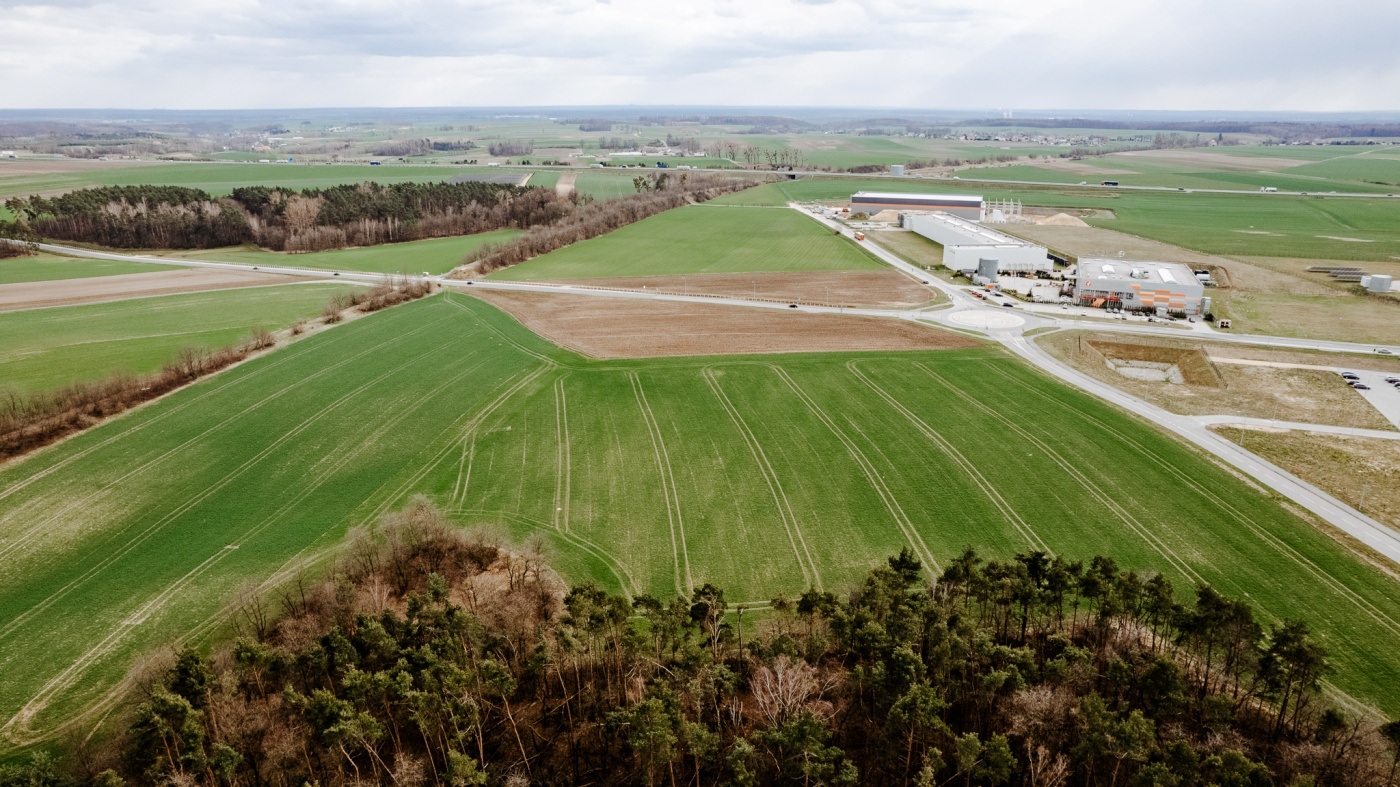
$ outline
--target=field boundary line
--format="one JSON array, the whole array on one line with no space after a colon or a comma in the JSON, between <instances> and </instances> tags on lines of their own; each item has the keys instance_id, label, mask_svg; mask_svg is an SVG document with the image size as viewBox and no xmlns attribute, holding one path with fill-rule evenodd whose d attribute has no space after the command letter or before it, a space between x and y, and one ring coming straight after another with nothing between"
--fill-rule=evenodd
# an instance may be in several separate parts
<instances>
[{"instance_id":1,"label":"field boundary line","mask_svg":"<svg viewBox=\"0 0 1400 787\"><path fill-rule=\"evenodd\" d=\"M1159 536L1109 496L1098 490L1089 478L1049 444L1002 414L980 402L975 398L968 395L965 399L981 412L993 418L1042 451L1100 505L1112 513L1187 579L1200 584L1209 584L1190 562L1180 555ZM923 364L914 363L944 389L957 393L961 392L947 380Z\"/></svg>"},{"instance_id":2,"label":"field boundary line","mask_svg":"<svg viewBox=\"0 0 1400 787\"><path fill-rule=\"evenodd\" d=\"M174 406L131 428L118 432L47 467L1 491L0 496L2 500L74 462L115 441L159 422L182 411L211 396L331 344L338 343L351 334L342 330L334 334L332 338L318 344L302 341L280 352L271 353L272 360L240 377L224 374L245 365L239 363L132 408L105 420L94 428L99 428L137 414L177 393L195 388L205 379L211 384L186 401ZM47 446L0 465L0 472L7 472L23 466L23 462L42 455ZM65 440L54 444L54 448L62 444Z\"/></svg>"},{"instance_id":3,"label":"field boundary line","mask_svg":"<svg viewBox=\"0 0 1400 787\"><path fill-rule=\"evenodd\" d=\"M464 414L445 428L439 436L459 429L463 439L470 435L474 438L476 431L486 419L524 387L549 371L551 367L538 367L522 375L506 379L500 385L508 385L512 379L516 381L472 416ZM379 504L360 524L364 525L371 523L384 513L412 487L418 483L444 460L460 441L454 439L450 441L401 484L396 491ZM373 493L365 501L373 498Z\"/></svg>"},{"instance_id":4,"label":"field boundary line","mask_svg":"<svg viewBox=\"0 0 1400 787\"><path fill-rule=\"evenodd\" d=\"M796 383L782 366L770 365L781 381L789 387L815 417L819 419L838 440L861 469L868 482L883 502L897 526L915 552L937 571L942 569L893 493L884 483L874 466L861 450L817 404Z\"/></svg>"},{"instance_id":5,"label":"field boundary line","mask_svg":"<svg viewBox=\"0 0 1400 787\"><path fill-rule=\"evenodd\" d=\"M627 375L652 444L666 505L675 565L675 580L678 594L688 597L693 594L694 588L679 498L664 437L647 400L638 373L630 370Z\"/></svg>"},{"instance_id":6,"label":"field boundary line","mask_svg":"<svg viewBox=\"0 0 1400 787\"><path fill-rule=\"evenodd\" d=\"M78 678L88 665L111 652L132 629L145 621L155 611L161 608L173 595L237 549L279 521L286 513L316 492L340 470L374 446L378 439L421 408L423 404L480 367L485 361L478 361L435 387L418 399L418 406L397 409L394 415L369 434L358 440L358 445L350 451L338 454L332 464L321 468L314 480L257 524L240 534L230 545L220 549L141 606L96 646L47 685L27 704L26 709L43 698L43 693L52 694L65 688ZM14 722L13 718L1 731Z\"/></svg>"},{"instance_id":7,"label":"field boundary line","mask_svg":"<svg viewBox=\"0 0 1400 787\"><path fill-rule=\"evenodd\" d=\"M1117 429L1107 428L1117 437L1153 463L1164 469L1175 478L1227 513L1239 524L1277 552L1294 562L1331 590L1350 602L1394 634L1400 634L1400 623L1383 610L1377 607L1358 592L1343 584L1295 548L1248 517L1231 504L1177 468L1159 458L1148 448ZM1051 402L1055 400L993 365L993 371L1023 388ZM1073 411L1082 419L1093 419L1092 415L1069 403L1058 402L1059 405ZM1355 550L1334 538L1328 538L1353 554ZM1096 428L1105 429L1102 425L1095 421Z\"/></svg>"},{"instance_id":8,"label":"field boundary line","mask_svg":"<svg viewBox=\"0 0 1400 787\"><path fill-rule=\"evenodd\" d=\"M0 627L0 636L4 636L81 585L139 546L174 520L226 487L282 445L300 434L338 407L364 391L397 373L402 369L435 352L440 348L434 348L420 355L416 355L399 365L349 391L311 415L264 447L214 484L207 487L158 519L91 568L57 590L46 599Z\"/></svg>"},{"instance_id":9,"label":"field boundary line","mask_svg":"<svg viewBox=\"0 0 1400 787\"><path fill-rule=\"evenodd\" d=\"M762 446L742 415L723 390L712 367L705 367L701 372L703 378L722 407L733 422L747 446L768 486L798 563L809 586L824 590L823 582L784 488Z\"/></svg>"},{"instance_id":10,"label":"field boundary line","mask_svg":"<svg viewBox=\"0 0 1400 787\"><path fill-rule=\"evenodd\" d=\"M556 360L536 351L532 350L506 334L497 327L482 319L459 301L451 296L457 294L444 290L444 295L451 304L468 314L471 319L519 351L540 361L551 367L562 365ZM484 302L479 299L475 299L479 302ZM499 308L494 306L490 308Z\"/></svg>"},{"instance_id":11,"label":"field boundary line","mask_svg":"<svg viewBox=\"0 0 1400 787\"><path fill-rule=\"evenodd\" d=\"M1002 515L1005 520L1032 546L1040 549L1053 556L1054 552L1031 526L1000 493L990 481L949 441L939 432L872 380L858 368L856 360L845 363L846 368L862 383L907 419L917 430L946 456L956 464Z\"/></svg>"},{"instance_id":12,"label":"field boundary line","mask_svg":"<svg viewBox=\"0 0 1400 787\"><path fill-rule=\"evenodd\" d=\"M461 453L458 464L458 470L452 495L450 500L454 508L464 502L467 491L474 462L476 441L474 433L463 437L460 442L461 448Z\"/></svg>"},{"instance_id":13,"label":"field boundary line","mask_svg":"<svg viewBox=\"0 0 1400 787\"><path fill-rule=\"evenodd\" d=\"M124 481L161 463L187 447L220 431L244 416L281 397L287 393L376 351L384 348L386 343L379 343L304 377L271 393L262 399L227 417L210 427L165 451L71 503L65 508L49 515L17 536L15 540L0 548L0 561L9 556L17 549L28 544L34 536L53 522L69 514L82 513ZM427 325L395 338L404 339L426 330Z\"/></svg>"},{"instance_id":14,"label":"field boundary line","mask_svg":"<svg viewBox=\"0 0 1400 787\"><path fill-rule=\"evenodd\" d=\"M572 472L571 449L567 416L567 398L564 384L567 374L557 379L554 386L556 413L557 459L554 518L555 527L563 532L569 530L569 511L571 495L571 482Z\"/></svg>"}]
</instances>

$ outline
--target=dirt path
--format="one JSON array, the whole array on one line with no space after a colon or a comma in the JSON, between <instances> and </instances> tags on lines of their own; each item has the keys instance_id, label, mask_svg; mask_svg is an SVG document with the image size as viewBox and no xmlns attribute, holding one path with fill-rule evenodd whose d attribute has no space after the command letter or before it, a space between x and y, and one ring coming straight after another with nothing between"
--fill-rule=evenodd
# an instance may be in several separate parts
<instances>
[{"instance_id":1,"label":"dirt path","mask_svg":"<svg viewBox=\"0 0 1400 787\"><path fill-rule=\"evenodd\" d=\"M559 196L568 196L574 192L577 173L571 172L567 172L562 174L556 184L556 194Z\"/></svg>"},{"instance_id":2,"label":"dirt path","mask_svg":"<svg viewBox=\"0 0 1400 787\"><path fill-rule=\"evenodd\" d=\"M309 280L281 275L244 271L205 269L173 269L166 271L50 281L28 282L0 285L0 311L71 305L133 298L196 292L219 289L283 284Z\"/></svg>"}]
</instances>

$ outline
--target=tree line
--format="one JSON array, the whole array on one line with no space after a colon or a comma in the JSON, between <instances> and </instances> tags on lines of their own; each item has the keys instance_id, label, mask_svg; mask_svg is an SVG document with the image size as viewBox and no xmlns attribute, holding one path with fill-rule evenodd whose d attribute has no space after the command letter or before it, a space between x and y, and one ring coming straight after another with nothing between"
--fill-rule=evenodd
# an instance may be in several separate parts
<instances>
[{"instance_id":1,"label":"tree line","mask_svg":"<svg viewBox=\"0 0 1400 787\"><path fill-rule=\"evenodd\" d=\"M175 186L112 186L83 189L54 197L11 198L4 203L17 217L16 230L42 236L119 248L209 248L250 243L278 251L311 251L469 234L509 227L526 228L555 221L573 210L576 197L556 195L555 190L486 183L404 183L384 185L372 182L321 188L296 189L262 186L235 188L229 197L216 198L201 190Z\"/></svg>"},{"instance_id":2,"label":"tree line","mask_svg":"<svg viewBox=\"0 0 1400 787\"><path fill-rule=\"evenodd\" d=\"M842 595L814 590L774 597L762 611L729 602L722 589L706 583L684 599L617 595L588 584L561 588L537 542L512 550L455 526L425 498L419 498L372 529L355 529L328 578L292 581L273 598L244 594L236 605L236 640L206 655L186 648L140 670L113 737L3 772L0 785L392 785L561 784L648 785L1132 785L1136 786L1393 785L1400 727L1346 716L1323 701L1320 684L1330 670L1328 652L1300 621L1260 622L1249 605L1201 585L1185 604L1165 577L1122 569L1108 556L1079 563L1036 551L991 561L968 549L934 574L906 551L873 568L859 585Z\"/></svg>"}]
</instances>

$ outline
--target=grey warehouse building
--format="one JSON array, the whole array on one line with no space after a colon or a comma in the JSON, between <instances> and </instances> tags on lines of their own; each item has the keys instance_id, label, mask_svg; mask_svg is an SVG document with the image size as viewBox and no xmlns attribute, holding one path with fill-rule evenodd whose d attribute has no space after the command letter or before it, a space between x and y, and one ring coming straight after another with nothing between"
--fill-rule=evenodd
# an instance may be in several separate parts
<instances>
[{"instance_id":1,"label":"grey warehouse building","mask_svg":"<svg viewBox=\"0 0 1400 787\"><path fill-rule=\"evenodd\" d=\"M1114 307L1132 311L1148 311L1163 315L1199 316L1209 309L1210 299L1204 296L1204 287L1188 266L1178 263L1108 259L1081 259L1078 264L1074 293L1075 299L1080 305L1096 307Z\"/></svg>"},{"instance_id":2,"label":"grey warehouse building","mask_svg":"<svg viewBox=\"0 0 1400 787\"><path fill-rule=\"evenodd\" d=\"M884 210L909 211L941 211L974 221L982 220L983 198L979 195L948 195L899 192L868 192L862 191L853 195L850 204L850 212L874 215Z\"/></svg>"},{"instance_id":3,"label":"grey warehouse building","mask_svg":"<svg viewBox=\"0 0 1400 787\"><path fill-rule=\"evenodd\" d=\"M901 213L901 226L943 245L943 264L950 269L971 272L979 270L979 259L996 259L998 272L1029 272L1054 270L1046 248L1005 234L968 220L942 212L926 213Z\"/></svg>"}]
</instances>

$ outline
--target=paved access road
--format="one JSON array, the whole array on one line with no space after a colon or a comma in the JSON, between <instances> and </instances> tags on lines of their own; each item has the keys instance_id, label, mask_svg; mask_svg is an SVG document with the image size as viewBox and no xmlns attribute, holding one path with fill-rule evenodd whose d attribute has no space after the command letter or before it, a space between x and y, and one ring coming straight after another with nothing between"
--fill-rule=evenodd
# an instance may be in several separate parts
<instances>
[{"instance_id":1,"label":"paved access road","mask_svg":"<svg viewBox=\"0 0 1400 787\"><path fill-rule=\"evenodd\" d=\"M539 292L622 299L663 300L821 313L841 313L935 323L963 331L975 331L1007 347L1014 354L1059 379L1140 416L1176 434L1279 493L1400 565L1400 533L1352 508L1314 486L1210 431L1208 422L1192 416L1177 415L1078 372L1049 355L1024 335L1028 330L1084 328L1125 333L1183 338L1183 330L1110 320L1094 322L1058 319L1052 314L1019 308L994 307L969 295L966 290L938 278L873 243L863 243L867 250L886 263L947 296L948 303L925 309L897 310L794 305L740 299L661 294L651 292L554 285L458 280L430 277L443 286L466 291L474 288ZM1211 332L1210 339L1275 347L1324 350L1342 353L1374 353L1376 345ZM41 243L42 250L73 256L130 260L177 266L247 269L248 265L119 254ZM259 266L259 270L293 276L368 283L384 281L385 275L279 266ZM849 238L854 235L848 228L795 204L789 206ZM1400 346L1382 347L1400 356Z\"/></svg>"}]
</instances>

